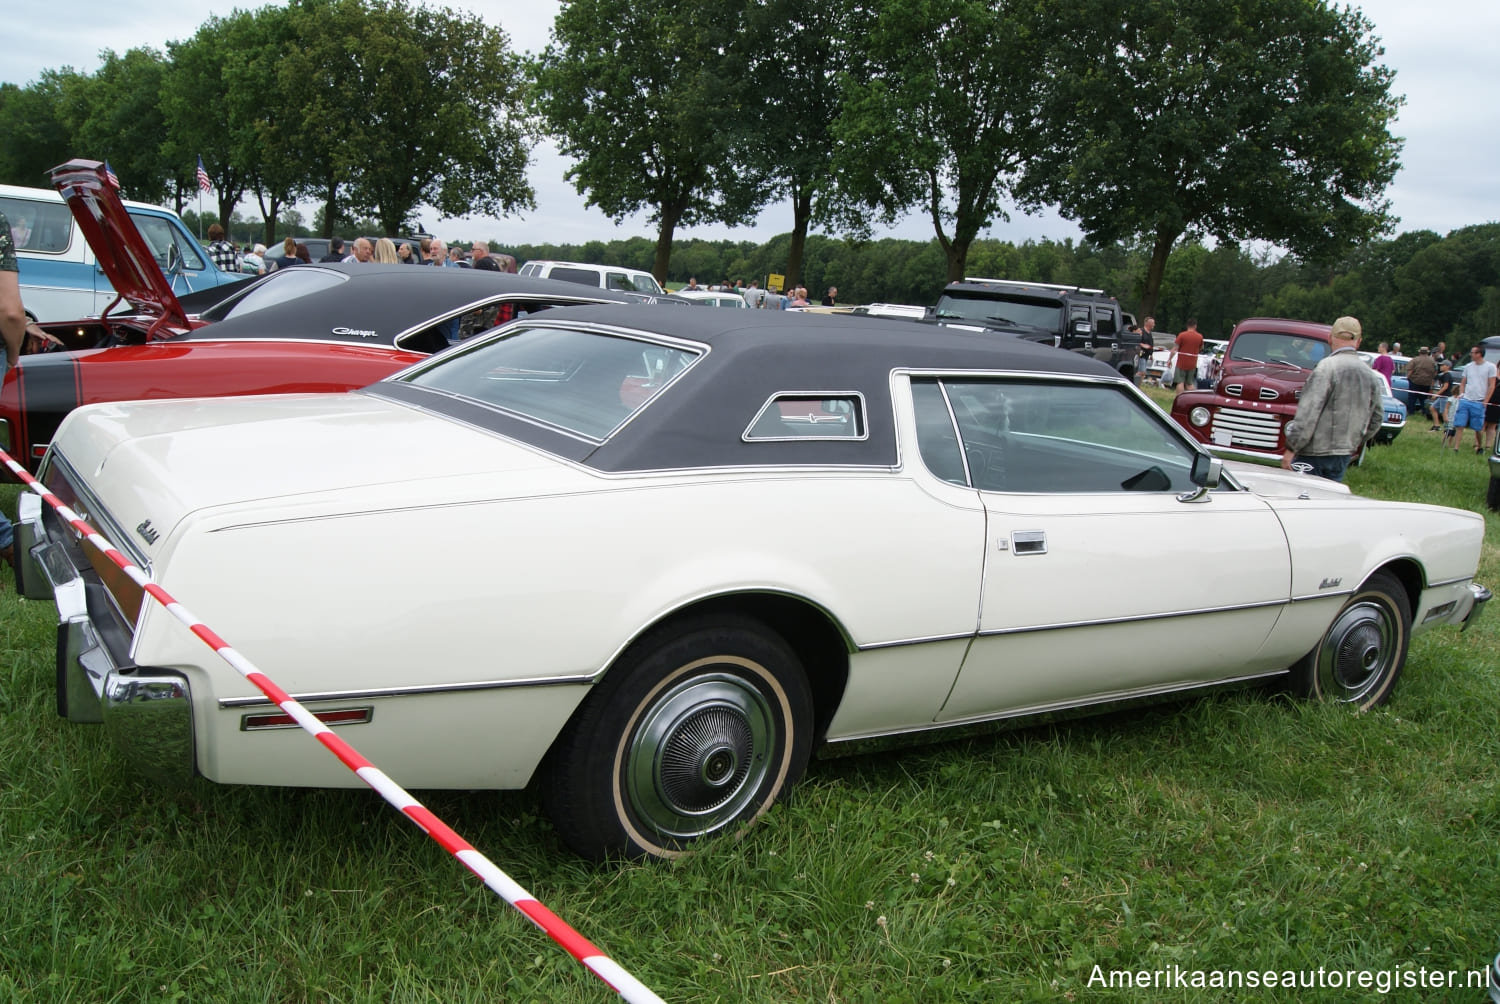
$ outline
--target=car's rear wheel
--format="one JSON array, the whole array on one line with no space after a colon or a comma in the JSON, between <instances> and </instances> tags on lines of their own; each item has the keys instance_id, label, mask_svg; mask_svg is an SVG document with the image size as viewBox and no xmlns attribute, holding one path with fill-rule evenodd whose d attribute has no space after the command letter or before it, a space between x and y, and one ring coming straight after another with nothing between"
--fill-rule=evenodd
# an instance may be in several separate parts
<instances>
[{"instance_id":1,"label":"car's rear wheel","mask_svg":"<svg viewBox=\"0 0 1500 1004\"><path fill-rule=\"evenodd\" d=\"M1387 701L1407 658L1410 635L1410 614L1405 590L1394 576L1382 571L1371 576L1345 604L1317 647L1292 667L1290 684L1293 691L1304 697L1342 703L1364 712Z\"/></svg>"},{"instance_id":2,"label":"car's rear wheel","mask_svg":"<svg viewBox=\"0 0 1500 1004\"><path fill-rule=\"evenodd\" d=\"M754 821L801 776L811 751L812 703L805 673L796 655L781 637L752 619L715 616L650 634L631 648L592 691L546 758L541 798L562 838L578 852L589 857L675 857L694 841Z\"/></svg>"}]
</instances>

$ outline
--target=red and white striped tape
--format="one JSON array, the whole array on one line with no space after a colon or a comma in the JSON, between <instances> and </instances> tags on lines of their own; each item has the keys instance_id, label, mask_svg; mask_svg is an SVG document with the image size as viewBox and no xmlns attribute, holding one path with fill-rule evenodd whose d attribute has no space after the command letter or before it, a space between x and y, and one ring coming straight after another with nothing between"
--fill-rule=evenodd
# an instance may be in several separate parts
<instances>
[{"instance_id":1,"label":"red and white striped tape","mask_svg":"<svg viewBox=\"0 0 1500 1004\"><path fill-rule=\"evenodd\" d=\"M43 486L6 452L0 449L0 460L31 490L53 507L65 520L168 611L367 784L552 939L630 1004L664 1004L663 1000L556 915L383 772L282 689L168 593L153 582L116 547Z\"/></svg>"}]
</instances>

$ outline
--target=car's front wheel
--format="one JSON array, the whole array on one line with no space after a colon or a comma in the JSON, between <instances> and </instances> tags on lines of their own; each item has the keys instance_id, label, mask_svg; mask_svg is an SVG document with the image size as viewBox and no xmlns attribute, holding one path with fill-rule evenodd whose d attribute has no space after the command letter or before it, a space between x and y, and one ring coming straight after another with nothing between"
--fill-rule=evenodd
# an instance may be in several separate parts
<instances>
[{"instance_id":1,"label":"car's front wheel","mask_svg":"<svg viewBox=\"0 0 1500 1004\"><path fill-rule=\"evenodd\" d=\"M1290 687L1301 696L1345 704L1363 712L1386 702L1403 668L1408 649L1411 617L1405 590L1394 576L1380 571L1369 578L1342 608L1317 647L1291 668Z\"/></svg>"},{"instance_id":2,"label":"car's front wheel","mask_svg":"<svg viewBox=\"0 0 1500 1004\"><path fill-rule=\"evenodd\" d=\"M1490 510L1500 510L1500 477L1491 474L1488 485L1487 496L1487 505Z\"/></svg>"},{"instance_id":3,"label":"car's front wheel","mask_svg":"<svg viewBox=\"0 0 1500 1004\"><path fill-rule=\"evenodd\" d=\"M551 751L544 766L542 799L562 838L579 853L589 858L677 856L692 842L755 820L802 775L811 749L812 703L805 672L795 653L780 636L754 620L714 616L651 633L634 645L591 692Z\"/></svg>"}]
</instances>

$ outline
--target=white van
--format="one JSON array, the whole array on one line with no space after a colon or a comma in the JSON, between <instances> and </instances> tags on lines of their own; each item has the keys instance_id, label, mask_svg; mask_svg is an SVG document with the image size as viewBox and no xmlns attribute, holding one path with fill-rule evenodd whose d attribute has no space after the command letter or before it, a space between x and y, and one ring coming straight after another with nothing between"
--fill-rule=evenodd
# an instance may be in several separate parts
<instances>
[{"instance_id":1,"label":"white van","mask_svg":"<svg viewBox=\"0 0 1500 1004\"><path fill-rule=\"evenodd\" d=\"M666 292L649 272L622 267L560 261L536 260L527 262L519 271L519 275L562 280L619 291L642 293L656 296L665 296Z\"/></svg>"},{"instance_id":2,"label":"white van","mask_svg":"<svg viewBox=\"0 0 1500 1004\"><path fill-rule=\"evenodd\" d=\"M0 207L10 224L20 271L21 294L27 313L36 321L65 321L99 315L116 298L114 290L61 195L53 190L0 185ZM126 210L178 295L246 278L243 274L218 270L175 212L145 203L125 202Z\"/></svg>"}]
</instances>

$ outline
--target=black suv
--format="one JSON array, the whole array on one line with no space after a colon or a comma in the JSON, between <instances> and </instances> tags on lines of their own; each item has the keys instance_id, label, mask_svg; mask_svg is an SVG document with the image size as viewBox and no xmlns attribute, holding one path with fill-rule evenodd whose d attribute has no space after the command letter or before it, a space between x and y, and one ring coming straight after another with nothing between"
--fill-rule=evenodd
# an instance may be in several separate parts
<instances>
[{"instance_id":1,"label":"black suv","mask_svg":"<svg viewBox=\"0 0 1500 1004\"><path fill-rule=\"evenodd\" d=\"M1129 336L1118 301L1099 290L1075 286L982 278L966 278L961 282L949 283L929 315L940 324L977 330L989 329L1013 333L1029 340L1043 342L1089 355L1108 363L1130 378L1135 372L1139 339Z\"/></svg>"}]
</instances>

